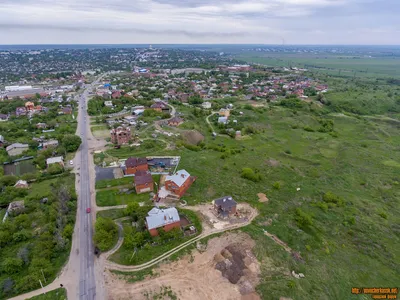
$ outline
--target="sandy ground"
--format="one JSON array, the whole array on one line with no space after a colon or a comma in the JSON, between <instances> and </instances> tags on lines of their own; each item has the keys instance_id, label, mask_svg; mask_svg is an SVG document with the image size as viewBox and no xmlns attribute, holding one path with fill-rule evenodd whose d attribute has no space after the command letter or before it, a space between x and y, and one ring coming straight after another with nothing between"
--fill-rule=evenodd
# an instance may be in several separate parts
<instances>
[{"instance_id":1,"label":"sandy ground","mask_svg":"<svg viewBox=\"0 0 400 300\"><path fill-rule=\"evenodd\" d=\"M157 293L164 287L169 287L176 296L180 299L200 300L213 299L225 300L242 299L261 299L255 292L246 295L242 295L239 290L239 285L230 283L228 279L222 276L222 273L215 268L216 262L214 258L218 255L228 246L234 244L243 245L243 253L248 253L255 244L253 240L246 233L227 233L219 237L213 238L208 241L207 250L201 253L196 250L176 262L164 264L154 270L155 276L147 278L143 281L134 283L127 283L121 276L105 271L105 279L108 291L108 300L115 300L133 299L137 300L148 299L145 294L153 294ZM260 270L260 265L253 255L249 255L248 269L252 271L253 279L258 277Z\"/></svg>"},{"instance_id":2,"label":"sandy ground","mask_svg":"<svg viewBox=\"0 0 400 300\"><path fill-rule=\"evenodd\" d=\"M194 206L187 206L184 208L199 212L201 214L202 218L203 232L206 233L215 229L223 229L232 226L232 224L237 224L246 222L246 221L254 219L258 214L256 210L246 203L239 203L237 206L237 212L239 213L239 217L232 217L229 219L220 220L214 213L213 204L205 204Z\"/></svg>"},{"instance_id":3,"label":"sandy ground","mask_svg":"<svg viewBox=\"0 0 400 300\"><path fill-rule=\"evenodd\" d=\"M258 193L257 195L259 199L258 201L261 202L268 202L269 200L264 193Z\"/></svg>"}]
</instances>

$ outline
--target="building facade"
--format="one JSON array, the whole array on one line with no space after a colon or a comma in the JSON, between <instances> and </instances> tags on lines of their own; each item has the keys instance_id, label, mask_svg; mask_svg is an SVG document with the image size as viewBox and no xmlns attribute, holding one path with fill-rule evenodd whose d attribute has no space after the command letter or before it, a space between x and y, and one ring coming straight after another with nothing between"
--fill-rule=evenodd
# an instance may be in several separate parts
<instances>
[{"instance_id":1,"label":"building facade","mask_svg":"<svg viewBox=\"0 0 400 300\"><path fill-rule=\"evenodd\" d=\"M130 127L124 127L120 126L115 129L115 128L110 131L111 137L111 142L118 145L128 144L131 138L131 132Z\"/></svg>"}]
</instances>

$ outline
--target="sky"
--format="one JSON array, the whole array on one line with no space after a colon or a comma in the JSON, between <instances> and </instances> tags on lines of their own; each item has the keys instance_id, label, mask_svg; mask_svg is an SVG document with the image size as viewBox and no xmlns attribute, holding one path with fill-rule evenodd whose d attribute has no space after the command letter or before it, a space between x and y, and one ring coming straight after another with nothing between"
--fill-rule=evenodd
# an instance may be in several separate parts
<instances>
[{"instance_id":1,"label":"sky","mask_svg":"<svg viewBox=\"0 0 400 300\"><path fill-rule=\"evenodd\" d=\"M400 45L400 0L216 0L30 0L0 0L0 44L224 44L317 44Z\"/></svg>"}]
</instances>

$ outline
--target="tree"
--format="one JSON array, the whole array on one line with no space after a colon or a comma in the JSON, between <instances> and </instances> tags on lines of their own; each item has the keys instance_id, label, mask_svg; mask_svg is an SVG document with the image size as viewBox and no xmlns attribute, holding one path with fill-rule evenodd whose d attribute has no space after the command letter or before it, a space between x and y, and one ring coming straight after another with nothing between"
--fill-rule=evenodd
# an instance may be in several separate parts
<instances>
[{"instance_id":1,"label":"tree","mask_svg":"<svg viewBox=\"0 0 400 300\"><path fill-rule=\"evenodd\" d=\"M112 247L118 232L117 226L112 219L108 218L98 218L96 221L95 227L94 242L97 247L102 251L106 251Z\"/></svg>"},{"instance_id":2,"label":"tree","mask_svg":"<svg viewBox=\"0 0 400 300\"><path fill-rule=\"evenodd\" d=\"M8 274L13 274L18 272L21 270L23 263L22 259L17 258L13 258L9 257L9 258L4 259L3 264L2 262L1 267L2 271Z\"/></svg>"},{"instance_id":3,"label":"tree","mask_svg":"<svg viewBox=\"0 0 400 300\"><path fill-rule=\"evenodd\" d=\"M62 144L65 148L67 152L75 152L79 147L82 141L81 138L75 135L70 134L66 134L62 139Z\"/></svg>"}]
</instances>

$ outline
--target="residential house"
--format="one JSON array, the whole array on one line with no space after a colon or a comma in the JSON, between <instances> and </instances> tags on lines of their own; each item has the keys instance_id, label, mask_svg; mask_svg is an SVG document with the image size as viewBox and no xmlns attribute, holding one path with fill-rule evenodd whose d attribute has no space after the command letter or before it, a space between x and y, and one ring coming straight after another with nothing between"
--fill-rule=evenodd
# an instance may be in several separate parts
<instances>
[{"instance_id":1,"label":"residential house","mask_svg":"<svg viewBox=\"0 0 400 300\"><path fill-rule=\"evenodd\" d=\"M14 187L19 188L28 188L29 186L27 182L28 181L22 180L18 180L14 186Z\"/></svg>"},{"instance_id":2,"label":"residential house","mask_svg":"<svg viewBox=\"0 0 400 300\"><path fill-rule=\"evenodd\" d=\"M57 156L59 157L52 157L47 159L46 162L47 166L51 166L49 165L57 163L60 164L63 168L64 166L63 157L61 156Z\"/></svg>"},{"instance_id":3,"label":"residential house","mask_svg":"<svg viewBox=\"0 0 400 300\"><path fill-rule=\"evenodd\" d=\"M217 214L222 217L225 218L235 214L236 212L237 206L237 202L230 196L224 196L226 197L219 198L213 201L214 203L214 209Z\"/></svg>"},{"instance_id":4,"label":"residential house","mask_svg":"<svg viewBox=\"0 0 400 300\"><path fill-rule=\"evenodd\" d=\"M58 140L51 140L44 142L42 145L43 149L47 149L52 147L55 148L59 145L59 144Z\"/></svg>"},{"instance_id":5,"label":"residential house","mask_svg":"<svg viewBox=\"0 0 400 300\"><path fill-rule=\"evenodd\" d=\"M25 107L27 111L30 111L34 110L34 103L29 101L25 103Z\"/></svg>"},{"instance_id":6,"label":"residential house","mask_svg":"<svg viewBox=\"0 0 400 300\"><path fill-rule=\"evenodd\" d=\"M121 97L121 92L119 91L116 91L112 92L111 96L113 99L117 99Z\"/></svg>"},{"instance_id":7,"label":"residential house","mask_svg":"<svg viewBox=\"0 0 400 300\"><path fill-rule=\"evenodd\" d=\"M105 101L104 104L105 107L112 108L113 106L113 105L112 101Z\"/></svg>"},{"instance_id":8,"label":"residential house","mask_svg":"<svg viewBox=\"0 0 400 300\"><path fill-rule=\"evenodd\" d=\"M128 175L132 175L136 173L138 171L148 171L148 166L147 159L145 158L141 158L131 157L126 160L125 165L126 169L125 174Z\"/></svg>"},{"instance_id":9,"label":"residential house","mask_svg":"<svg viewBox=\"0 0 400 300\"><path fill-rule=\"evenodd\" d=\"M220 117L221 116L226 117L228 118L230 115L230 111L229 109L221 108L218 113Z\"/></svg>"},{"instance_id":10,"label":"residential house","mask_svg":"<svg viewBox=\"0 0 400 300\"><path fill-rule=\"evenodd\" d=\"M172 207L171 208L161 209L154 207L148 212L148 216L146 218L146 226L151 236L158 236L158 230L156 229L162 228L166 232L176 228L180 229L180 219L179 214L176 208Z\"/></svg>"},{"instance_id":11,"label":"residential house","mask_svg":"<svg viewBox=\"0 0 400 300\"><path fill-rule=\"evenodd\" d=\"M195 177L191 176L190 175L186 170L180 170L175 173L176 174L166 176L165 185L165 189L180 197L182 197L196 179Z\"/></svg>"},{"instance_id":12,"label":"residential house","mask_svg":"<svg viewBox=\"0 0 400 300\"><path fill-rule=\"evenodd\" d=\"M159 101L150 106L150 108L156 111L161 112L168 113L169 111L169 107L164 103L165 102Z\"/></svg>"},{"instance_id":13,"label":"residential house","mask_svg":"<svg viewBox=\"0 0 400 300\"><path fill-rule=\"evenodd\" d=\"M218 119L218 123L227 124L228 120L228 118L226 117L219 117Z\"/></svg>"},{"instance_id":14,"label":"residential house","mask_svg":"<svg viewBox=\"0 0 400 300\"><path fill-rule=\"evenodd\" d=\"M8 121L9 119L9 115L4 114L0 114L0 122L3 121Z\"/></svg>"},{"instance_id":15,"label":"residential house","mask_svg":"<svg viewBox=\"0 0 400 300\"><path fill-rule=\"evenodd\" d=\"M154 190L154 184L152 176L149 171L137 171L135 174L134 181L136 193L139 194L149 192Z\"/></svg>"},{"instance_id":16,"label":"residential house","mask_svg":"<svg viewBox=\"0 0 400 300\"><path fill-rule=\"evenodd\" d=\"M45 123L37 123L36 126L37 129L46 129L47 128L47 124Z\"/></svg>"},{"instance_id":17,"label":"residential house","mask_svg":"<svg viewBox=\"0 0 400 300\"><path fill-rule=\"evenodd\" d=\"M6 150L9 156L14 156L22 154L25 151L29 149L29 145L27 144L16 143L9 145L6 149Z\"/></svg>"},{"instance_id":18,"label":"residential house","mask_svg":"<svg viewBox=\"0 0 400 300\"><path fill-rule=\"evenodd\" d=\"M17 107L16 110L16 116L25 116L27 113L27 111L25 107Z\"/></svg>"},{"instance_id":19,"label":"residential house","mask_svg":"<svg viewBox=\"0 0 400 300\"><path fill-rule=\"evenodd\" d=\"M212 103L210 102L204 102L201 104L203 109L211 109L212 105Z\"/></svg>"},{"instance_id":20,"label":"residential house","mask_svg":"<svg viewBox=\"0 0 400 300\"><path fill-rule=\"evenodd\" d=\"M174 126L176 127L182 124L185 121L182 118L178 117L174 117L170 119L167 122L169 126Z\"/></svg>"},{"instance_id":21,"label":"residential house","mask_svg":"<svg viewBox=\"0 0 400 300\"><path fill-rule=\"evenodd\" d=\"M63 108L62 109L62 113L65 114L72 114L72 108L70 107L65 107Z\"/></svg>"},{"instance_id":22,"label":"residential house","mask_svg":"<svg viewBox=\"0 0 400 300\"><path fill-rule=\"evenodd\" d=\"M131 138L131 131L130 127L124 127L120 126L116 128L114 128L110 131L111 137L111 142L115 144L121 145L124 144L128 144Z\"/></svg>"}]
</instances>

